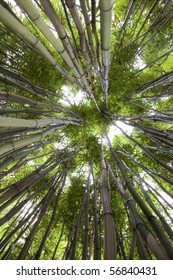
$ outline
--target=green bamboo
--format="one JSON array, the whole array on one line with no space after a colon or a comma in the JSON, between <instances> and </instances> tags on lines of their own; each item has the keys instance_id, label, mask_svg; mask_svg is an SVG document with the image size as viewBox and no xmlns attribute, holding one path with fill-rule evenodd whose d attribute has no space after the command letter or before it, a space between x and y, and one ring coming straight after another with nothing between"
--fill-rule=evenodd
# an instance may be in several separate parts
<instances>
[{"instance_id":1,"label":"green bamboo","mask_svg":"<svg viewBox=\"0 0 173 280\"><path fill-rule=\"evenodd\" d=\"M0 5L1 12L0 15L0 20L9 28L15 33L20 36L23 40L26 40L29 44L43 55L49 62L49 63L55 67L55 69L72 82L75 83L75 81L68 72L61 67L54 58L49 52L38 39L38 38L34 36L31 32L7 11L4 7Z\"/></svg>"}]
</instances>

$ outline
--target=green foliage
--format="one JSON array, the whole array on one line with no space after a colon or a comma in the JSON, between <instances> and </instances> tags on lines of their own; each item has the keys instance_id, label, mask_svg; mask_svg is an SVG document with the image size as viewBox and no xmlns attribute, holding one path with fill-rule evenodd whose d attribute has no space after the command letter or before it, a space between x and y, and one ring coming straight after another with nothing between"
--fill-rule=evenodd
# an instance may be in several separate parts
<instances>
[{"instance_id":1,"label":"green foliage","mask_svg":"<svg viewBox=\"0 0 173 280\"><path fill-rule=\"evenodd\" d=\"M52 221L41 255L39 259L52 259L57 245L57 250L53 259L70 259L75 247L75 259L82 259L82 251L87 240L87 259L93 259L96 240L100 245L100 258L104 259L104 222L106 218L103 214L103 189L102 185L105 169L101 160L101 151L103 150L107 173L106 181L109 187L110 203L116 231L117 259L129 259L133 237L135 233L137 245L134 249L133 259L140 259L139 240L136 233L135 219L124 198L122 189L128 189L129 182L153 215L157 216L144 195L144 191L170 226L172 211L170 200L172 196L172 139L172 86L173 76L171 76L172 66L172 23L170 15L173 8L171 4L163 11L166 0L158 1L152 10L153 1L138 1L116 0L113 8L109 73L108 77L108 93L104 89L104 68L101 64L102 52L100 45L100 11L96 2L96 18L92 18L93 12L90 2L86 1L88 13L92 20L91 28L93 47L87 35L87 30L81 8L76 6L85 30L86 46L91 62L87 67L81 48L82 41L74 20L68 9L66 15L61 1L50 0L68 35L72 49L81 68L78 80L59 54L35 25L22 13L20 18L23 24L34 34L60 65L66 71L75 79L75 84L62 76L40 53L1 23L0 28L1 41L0 46L1 73L0 88L0 116L20 118L34 120L48 118L63 118L71 123L67 125L59 125L53 122L36 128L20 127L0 128L0 139L3 148L7 143L10 149L0 155L0 167L5 166L0 173L1 180L0 201L3 201L0 207L0 222L12 212L14 214L1 225L0 235L3 241L13 230L17 229L0 253L1 258L10 259L17 258L48 199L43 200L50 190L54 191L53 198L38 226L26 255L26 259L34 259L46 231ZM149 222L138 200L130 194L146 231L152 233L159 244L161 243L156 230ZM30 105L9 98L8 92L35 101L35 105ZM18 147L18 142L38 133L42 136L38 141ZM35 5L46 22L57 36L50 20L36 1ZM164 228L162 221L159 221L160 231L171 244L172 238ZM111 136L112 123L119 125L122 130L118 130ZM148 248L148 259L156 259L154 253ZM125 124L133 128L132 132L126 130ZM79 103L78 98L82 91L84 97ZM96 36L92 25L96 19ZM111 140L109 146L106 140L106 133ZM97 58L98 66L93 55L93 48ZM22 202L26 202L21 208L17 208ZM161 244L166 252L169 248ZM38 106L37 102L41 102L45 104ZM87 231L88 240L84 239ZM56 208L57 195L59 200ZM27 221L21 224L26 217ZM50 134L45 133L51 129ZM86 88L85 78L88 84ZM69 101L67 106L65 99ZM163 205L159 204L159 198ZM7 73L6 69L12 71ZM5 98L3 93L7 93ZM5 197L6 192L9 196Z\"/></svg>"}]
</instances>

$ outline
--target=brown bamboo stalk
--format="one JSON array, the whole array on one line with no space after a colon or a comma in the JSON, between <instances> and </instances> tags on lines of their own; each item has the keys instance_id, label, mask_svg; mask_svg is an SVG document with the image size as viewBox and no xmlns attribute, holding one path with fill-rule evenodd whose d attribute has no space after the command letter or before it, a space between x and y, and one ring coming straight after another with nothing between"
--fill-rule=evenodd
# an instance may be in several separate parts
<instances>
[{"instance_id":1,"label":"brown bamboo stalk","mask_svg":"<svg viewBox=\"0 0 173 280\"><path fill-rule=\"evenodd\" d=\"M169 258L172 259L173 257L173 248L167 237L165 235L159 224L156 219L148 208L143 201L134 188L129 179L127 175L123 165L121 161L113 149L109 139L107 135L108 144L112 155L116 162L117 166L118 166L123 178L125 182L125 187L129 190L133 197L136 202L137 202L144 213L148 220L151 224L164 248ZM148 239L146 234L145 233L143 237L146 241ZM151 237L151 242L153 239L153 237ZM150 239L150 234L149 236L149 241ZM143 228L143 226L140 227ZM154 241L153 241L154 243L156 242Z\"/></svg>"},{"instance_id":2,"label":"brown bamboo stalk","mask_svg":"<svg viewBox=\"0 0 173 280\"><path fill-rule=\"evenodd\" d=\"M41 242L39 247L35 255L34 259L40 259L41 255L42 252L49 235L55 221L58 207L59 202L63 189L65 185L65 182L67 170L65 169L60 176L60 178L57 179L54 184L54 188L58 186L61 182L62 179L62 184L60 188L59 189L58 194L57 194L55 203L50 221L47 227ZM63 179L62 177L63 175L64 177Z\"/></svg>"},{"instance_id":3,"label":"brown bamboo stalk","mask_svg":"<svg viewBox=\"0 0 173 280\"><path fill-rule=\"evenodd\" d=\"M102 173L101 176L101 193L103 208L104 229L104 259L107 260L115 260L116 258L116 243L115 230L115 226L112 214L111 204L110 203L110 195L108 187L108 180L107 175L108 177L107 171L106 164L105 164L103 148L102 147L101 156Z\"/></svg>"},{"instance_id":4,"label":"brown bamboo stalk","mask_svg":"<svg viewBox=\"0 0 173 280\"><path fill-rule=\"evenodd\" d=\"M40 212L28 236L25 240L26 240L25 243L18 256L18 259L21 260L25 259L31 245L34 238L34 236L37 230L40 223L44 217L45 213L47 209L51 203L55 194L55 190L49 189L48 193L45 195L42 201L41 207L40 208Z\"/></svg>"}]
</instances>

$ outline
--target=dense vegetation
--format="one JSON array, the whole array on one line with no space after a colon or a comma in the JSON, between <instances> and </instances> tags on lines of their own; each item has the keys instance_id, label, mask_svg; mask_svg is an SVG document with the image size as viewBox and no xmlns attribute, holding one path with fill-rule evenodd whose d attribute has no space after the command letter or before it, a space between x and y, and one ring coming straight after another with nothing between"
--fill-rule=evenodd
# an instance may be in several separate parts
<instances>
[{"instance_id":1,"label":"dense vegetation","mask_svg":"<svg viewBox=\"0 0 173 280\"><path fill-rule=\"evenodd\" d=\"M98 259L173 259L173 131L172 127L173 119L173 2L169 0L90 0L14 0L0 0L0 176L1 180L0 199L0 259L75 259L79 260Z\"/></svg>"}]
</instances>

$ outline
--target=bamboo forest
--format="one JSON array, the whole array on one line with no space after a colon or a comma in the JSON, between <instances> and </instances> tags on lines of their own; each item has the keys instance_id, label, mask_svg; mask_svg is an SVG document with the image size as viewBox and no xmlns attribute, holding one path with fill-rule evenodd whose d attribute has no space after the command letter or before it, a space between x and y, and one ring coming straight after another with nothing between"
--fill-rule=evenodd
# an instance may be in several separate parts
<instances>
[{"instance_id":1,"label":"bamboo forest","mask_svg":"<svg viewBox=\"0 0 173 280\"><path fill-rule=\"evenodd\" d=\"M0 260L173 260L173 85L173 0L0 0L0 183Z\"/></svg>"}]
</instances>

